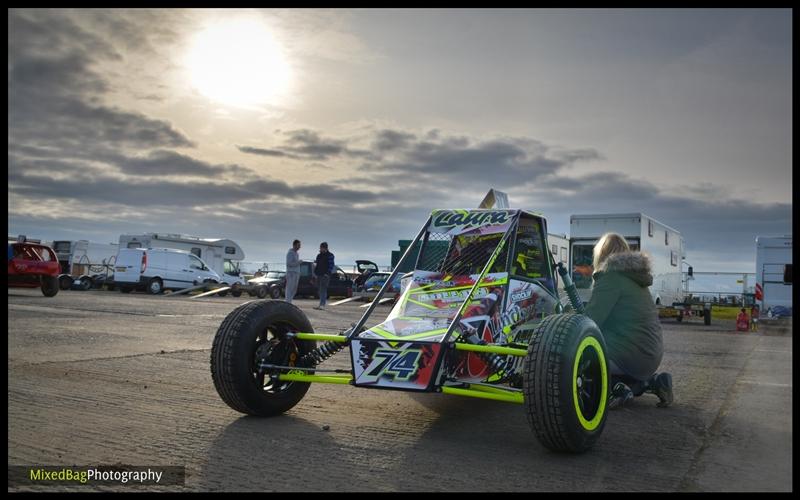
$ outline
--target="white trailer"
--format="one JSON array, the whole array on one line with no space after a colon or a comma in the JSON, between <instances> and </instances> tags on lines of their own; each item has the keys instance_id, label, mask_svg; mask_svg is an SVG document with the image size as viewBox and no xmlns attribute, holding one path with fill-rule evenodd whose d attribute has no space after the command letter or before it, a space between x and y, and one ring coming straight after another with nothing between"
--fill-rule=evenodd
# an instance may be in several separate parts
<instances>
[{"instance_id":1,"label":"white trailer","mask_svg":"<svg viewBox=\"0 0 800 500\"><path fill-rule=\"evenodd\" d=\"M574 215L570 216L570 269L579 295L583 301L588 302L591 292L593 267L592 266L593 248L603 234L610 232L617 233L624 237L632 249L642 251L650 256L653 267L653 285L649 288L654 302L658 307L670 307L675 303L683 301L682 272L682 264L685 256L684 241L680 232L642 213L630 213L628 214L606 214Z\"/></svg>"},{"instance_id":2,"label":"white trailer","mask_svg":"<svg viewBox=\"0 0 800 500\"><path fill-rule=\"evenodd\" d=\"M62 267L62 273L74 276L85 274L89 272L88 266L113 266L114 261L118 252L119 245L114 243L105 244L101 243L91 242L87 240L54 240L52 246Z\"/></svg>"},{"instance_id":3,"label":"white trailer","mask_svg":"<svg viewBox=\"0 0 800 500\"><path fill-rule=\"evenodd\" d=\"M556 264L560 262L569 270L569 240L566 234L558 234L548 233L547 238L548 244L554 260ZM559 292L563 291L563 280L558 279L558 290Z\"/></svg>"},{"instance_id":4,"label":"white trailer","mask_svg":"<svg viewBox=\"0 0 800 500\"><path fill-rule=\"evenodd\" d=\"M762 316L768 316L772 308L779 306L792 309L792 235L787 235L779 237L772 237L756 236L756 295Z\"/></svg>"},{"instance_id":5,"label":"white trailer","mask_svg":"<svg viewBox=\"0 0 800 500\"><path fill-rule=\"evenodd\" d=\"M243 250L238 244L229 239L205 239L188 235L165 233L147 233L143 234L124 234L119 237L119 248L169 248L187 251L202 259L206 264L218 274L226 285L237 283L244 285L246 282L240 273L240 263L245 257Z\"/></svg>"}]
</instances>

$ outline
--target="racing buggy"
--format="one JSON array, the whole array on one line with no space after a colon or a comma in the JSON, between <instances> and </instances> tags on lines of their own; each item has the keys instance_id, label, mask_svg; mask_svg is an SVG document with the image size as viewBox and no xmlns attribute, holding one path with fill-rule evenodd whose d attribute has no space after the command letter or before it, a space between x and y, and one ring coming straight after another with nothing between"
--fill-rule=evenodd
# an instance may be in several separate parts
<instances>
[{"instance_id":1,"label":"racing buggy","mask_svg":"<svg viewBox=\"0 0 800 500\"><path fill-rule=\"evenodd\" d=\"M40 288L45 297L54 297L59 291L58 277L60 272L60 266L55 253L50 247L44 245L26 242L23 240L15 243L8 242L8 287Z\"/></svg>"},{"instance_id":2,"label":"racing buggy","mask_svg":"<svg viewBox=\"0 0 800 500\"><path fill-rule=\"evenodd\" d=\"M235 410L250 415L269 416L288 411L302 399L312 383L346 384L361 388L431 392L488 399L522 405L534 434L545 447L559 452L584 452L600 437L605 424L609 384L605 342L596 324L586 316L565 268L556 265L546 242L546 219L535 213L514 209L475 209L467 210L434 210L362 317L350 328L340 333L315 333L306 315L291 303L258 299L239 306L224 319L214 338L210 362L213 381L222 400ZM405 264L414 261L413 271L402 276L401 294L387 318L371 319L378 303ZM349 347L350 370L324 370L323 361ZM556 270L563 280L575 313L566 313L558 295Z\"/></svg>"}]
</instances>

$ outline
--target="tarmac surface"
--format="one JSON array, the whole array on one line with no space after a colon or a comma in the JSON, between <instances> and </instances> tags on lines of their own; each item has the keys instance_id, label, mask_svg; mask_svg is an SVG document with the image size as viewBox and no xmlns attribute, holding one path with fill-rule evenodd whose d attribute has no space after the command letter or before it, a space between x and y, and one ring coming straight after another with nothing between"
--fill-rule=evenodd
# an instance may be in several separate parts
<instances>
[{"instance_id":1,"label":"tarmac surface","mask_svg":"<svg viewBox=\"0 0 800 500\"><path fill-rule=\"evenodd\" d=\"M283 416L262 418L244 416L229 408L216 394L209 368L210 347L217 328L228 313L251 297L186 298L99 291L60 291L55 298L45 298L38 289L8 289L8 465L76 465L125 464L186 467L186 485L148 488L172 491L792 491L792 330L736 333L732 321L713 321L710 327L695 319L684 323L663 320L665 352L661 370L673 374L676 401L671 408L656 408L657 397L645 394L624 408L610 412L604 432L593 449L582 455L559 455L544 448L530 431L521 405L445 395L362 389L340 385L313 384L303 400ZM316 332L336 333L348 327L366 310L356 302L314 311L315 300L294 301L308 315ZM9 491L142 490L141 485L9 485ZM350 368L347 350L324 362L327 368ZM391 306L379 306L376 315L386 315Z\"/></svg>"}]
</instances>

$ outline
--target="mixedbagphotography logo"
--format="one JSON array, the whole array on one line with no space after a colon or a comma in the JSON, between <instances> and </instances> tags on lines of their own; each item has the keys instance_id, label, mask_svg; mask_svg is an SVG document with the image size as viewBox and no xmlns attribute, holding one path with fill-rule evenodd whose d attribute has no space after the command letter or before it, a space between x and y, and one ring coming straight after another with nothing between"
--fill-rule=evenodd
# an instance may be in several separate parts
<instances>
[{"instance_id":1,"label":"mixedbagphotography logo","mask_svg":"<svg viewBox=\"0 0 800 500\"><path fill-rule=\"evenodd\" d=\"M185 485L185 466L158 466L117 464L101 466L59 466L43 465L21 466L8 466L8 486L39 485L84 485L88 484L119 485Z\"/></svg>"}]
</instances>

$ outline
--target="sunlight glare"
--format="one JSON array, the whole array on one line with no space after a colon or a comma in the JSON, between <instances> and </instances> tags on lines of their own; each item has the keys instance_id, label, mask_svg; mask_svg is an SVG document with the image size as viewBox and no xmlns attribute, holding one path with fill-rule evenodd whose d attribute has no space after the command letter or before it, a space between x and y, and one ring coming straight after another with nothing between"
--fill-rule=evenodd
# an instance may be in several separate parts
<instances>
[{"instance_id":1,"label":"sunlight glare","mask_svg":"<svg viewBox=\"0 0 800 500\"><path fill-rule=\"evenodd\" d=\"M204 29L195 36L186 59L192 84L205 96L215 101L233 106L248 107L276 103L288 89L290 80L290 69L282 50L265 24L255 19L241 19L219 22Z\"/></svg>"}]
</instances>

